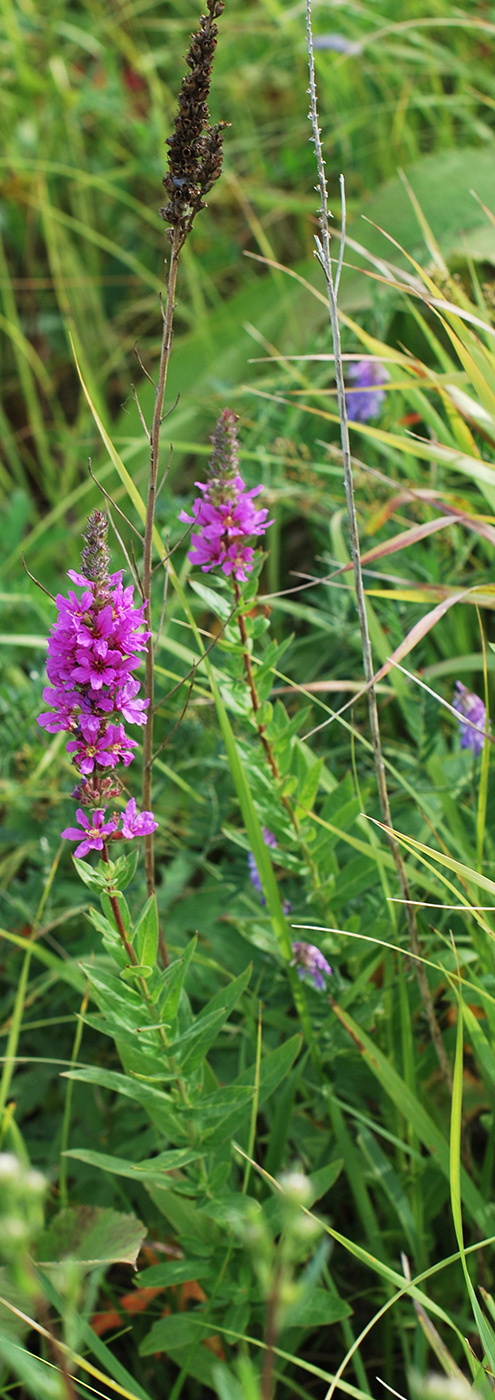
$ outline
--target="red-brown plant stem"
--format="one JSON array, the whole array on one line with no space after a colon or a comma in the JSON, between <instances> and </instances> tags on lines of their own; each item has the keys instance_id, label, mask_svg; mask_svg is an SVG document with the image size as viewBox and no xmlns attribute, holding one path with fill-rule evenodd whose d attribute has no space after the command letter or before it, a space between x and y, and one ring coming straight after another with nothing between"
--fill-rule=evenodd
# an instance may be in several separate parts
<instances>
[{"instance_id":1,"label":"red-brown plant stem","mask_svg":"<svg viewBox=\"0 0 495 1400\"><path fill-rule=\"evenodd\" d=\"M274 1388L274 1368L275 1354L274 1350L277 1338L277 1327L279 1303L280 1279L280 1270L276 1271L267 1305L267 1317L265 1335L266 1346L261 1381L261 1394L262 1400L272 1400Z\"/></svg>"},{"instance_id":2,"label":"red-brown plant stem","mask_svg":"<svg viewBox=\"0 0 495 1400\"><path fill-rule=\"evenodd\" d=\"M171 234L171 249L166 302L163 314L163 327L161 351L152 425L150 433L150 465L144 543L143 570L143 589L146 602L146 625L152 634L152 615L151 602L152 580L153 537L163 406L172 341L175 301L179 256L184 236L175 228ZM142 801L143 810L152 810L153 725L154 711L154 661L152 639L151 635L146 658L145 696L149 701L143 744L143 778ZM147 892L149 897L155 890L154 837L151 832L145 838L145 864ZM165 966L169 963L168 953L162 936L161 952Z\"/></svg>"},{"instance_id":3,"label":"red-brown plant stem","mask_svg":"<svg viewBox=\"0 0 495 1400\"><path fill-rule=\"evenodd\" d=\"M116 926L127 955L130 964L135 967L139 967L139 959L131 943L129 942L123 921L117 897L108 890L107 892ZM155 1012L145 977L138 976L137 980L141 993L149 1008L152 1008L153 1018L155 1020ZM109 860L108 851L105 842L103 845L102 858L105 863L109 865ZM166 1041L162 1035L165 1045Z\"/></svg>"},{"instance_id":4,"label":"red-brown plant stem","mask_svg":"<svg viewBox=\"0 0 495 1400\"><path fill-rule=\"evenodd\" d=\"M258 734L274 778L279 785L282 777L271 745L266 733L266 728L262 720L258 719L260 706L249 648L249 642L246 630L244 614L239 610L237 616L237 620L243 648L243 660L246 677L251 697L252 706ZM292 825L296 836L300 837L300 824L292 803L287 795L280 793L281 801ZM302 848L305 859L312 875L316 890L320 883L315 865L306 843L302 843ZM242 597L238 582L234 578L233 583L237 608L241 609Z\"/></svg>"},{"instance_id":5,"label":"red-brown plant stem","mask_svg":"<svg viewBox=\"0 0 495 1400\"><path fill-rule=\"evenodd\" d=\"M252 706L259 737L264 749L272 773L276 780L280 781L281 775L270 744L266 735L266 731L264 723L258 720L258 715L260 704L250 658L249 645L245 624L244 614L239 610L237 620L243 648L243 660L246 677L251 697ZM241 592L237 580L234 580L234 589L237 607L240 607L242 600Z\"/></svg>"}]
</instances>

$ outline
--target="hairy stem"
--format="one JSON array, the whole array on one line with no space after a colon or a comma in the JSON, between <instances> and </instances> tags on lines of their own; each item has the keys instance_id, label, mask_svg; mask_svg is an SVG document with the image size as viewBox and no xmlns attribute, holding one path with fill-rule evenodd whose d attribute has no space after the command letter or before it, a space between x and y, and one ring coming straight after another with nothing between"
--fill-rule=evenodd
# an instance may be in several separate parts
<instances>
[{"instance_id":1,"label":"hairy stem","mask_svg":"<svg viewBox=\"0 0 495 1400\"><path fill-rule=\"evenodd\" d=\"M184 237L175 228L171 235L171 252L165 308L163 312L163 329L158 378L156 389L153 419L150 434L150 463L143 559L143 589L146 602L146 626L152 633L152 618L151 601L152 579L153 537L163 407L172 342L173 323L179 256ZM144 751L142 805L144 810L151 810L152 799L154 681L154 655L151 635L146 656L145 695L149 701L147 723L144 729L143 747ZM154 836L152 832L145 837L145 863L147 892L150 896L155 889ZM166 966L169 960L164 940L161 945L162 956Z\"/></svg>"},{"instance_id":2,"label":"hairy stem","mask_svg":"<svg viewBox=\"0 0 495 1400\"><path fill-rule=\"evenodd\" d=\"M307 36L309 67L310 118L314 142L321 202L320 215L320 238L316 239L317 255L325 277L334 354L335 376L340 421L342 458L356 601L360 627L365 677L368 687L368 711L380 805L383 820L388 829L393 827L381 743L376 693L372 683L374 671L360 556L359 537L353 487L353 481L337 301L331 263L328 201L325 169L318 118L311 11L311 0L306 0ZM389 833L388 840L395 864L403 899L411 949L414 954L418 984L432 1040L443 1076L452 1091L452 1073L441 1035L425 970L420 960L420 944L415 912L411 904L408 878L400 850L393 836Z\"/></svg>"}]
</instances>

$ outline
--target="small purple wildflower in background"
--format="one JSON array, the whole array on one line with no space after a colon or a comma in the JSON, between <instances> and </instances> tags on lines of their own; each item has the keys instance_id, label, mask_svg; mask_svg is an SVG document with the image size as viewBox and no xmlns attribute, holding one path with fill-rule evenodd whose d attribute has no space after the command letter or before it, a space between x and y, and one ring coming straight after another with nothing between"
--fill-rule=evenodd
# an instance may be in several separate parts
<instances>
[{"instance_id":1,"label":"small purple wildflower in background","mask_svg":"<svg viewBox=\"0 0 495 1400\"><path fill-rule=\"evenodd\" d=\"M84 806L95 809L90 820L79 807L76 816L83 829L66 828L61 835L67 840L81 840L75 854L80 857L92 850L102 850L105 836L117 834L127 840L157 828L152 813L137 814L134 798L128 803L120 832L117 816L105 822L106 802L119 796L122 788L112 772L120 762L128 768L138 744L126 734L122 720L140 725L146 724L148 700L136 699L141 684L130 675L140 664L141 654L146 651L150 633L143 630L145 603L135 608L133 586L123 587L122 572L109 575L108 526L104 513L96 509L88 519L80 574L70 570L69 577L82 594L69 590L69 597L57 596L57 618L48 641L47 675L51 684L42 693L51 710L38 716L38 723L50 733L65 731L71 736L66 746L80 779L72 795Z\"/></svg>"},{"instance_id":2,"label":"small purple wildflower in background","mask_svg":"<svg viewBox=\"0 0 495 1400\"><path fill-rule=\"evenodd\" d=\"M360 422L365 422L377 416L385 398L384 390L380 386L384 385L390 378L389 373L379 361L368 359L363 359L350 366L347 372L347 378L356 388L349 389L346 395L346 410L349 421Z\"/></svg>"},{"instance_id":3,"label":"small purple wildflower in background","mask_svg":"<svg viewBox=\"0 0 495 1400\"><path fill-rule=\"evenodd\" d=\"M239 472L239 447L236 429L237 416L226 408L219 418L212 437L213 451L209 465L209 481L205 484L195 483L202 494L194 500L191 515L182 509L179 516L179 521L199 527L198 532L191 535L191 548L187 556L192 564L200 566L204 573L216 568L240 581L245 581L253 566L254 550L247 542L251 537L263 535L271 521L266 508L256 509L254 499L262 489L260 485L248 491Z\"/></svg>"},{"instance_id":4,"label":"small purple wildflower in background","mask_svg":"<svg viewBox=\"0 0 495 1400\"><path fill-rule=\"evenodd\" d=\"M293 950L294 956L292 962L297 968L298 975L301 980L309 977L312 981L316 990L325 990L325 983L323 974L329 976L333 973L331 968L321 951L314 945L302 941L293 943Z\"/></svg>"},{"instance_id":5,"label":"small purple wildflower in background","mask_svg":"<svg viewBox=\"0 0 495 1400\"><path fill-rule=\"evenodd\" d=\"M486 722L486 708L482 699L473 692L469 691L460 681L456 681L454 693L453 706L459 716L459 723L460 745L462 749L470 748L476 756L483 752ZM472 724L478 726L478 731L463 722L464 718L470 720Z\"/></svg>"},{"instance_id":6,"label":"small purple wildflower in background","mask_svg":"<svg viewBox=\"0 0 495 1400\"><path fill-rule=\"evenodd\" d=\"M249 876L252 884L258 893L263 896L262 885L255 859L254 854L250 851L247 858L248 862ZM275 836L270 832L268 828L262 827L262 833L265 844L269 847L276 848L277 844ZM262 898L262 903L265 903L264 898Z\"/></svg>"},{"instance_id":7,"label":"small purple wildflower in background","mask_svg":"<svg viewBox=\"0 0 495 1400\"><path fill-rule=\"evenodd\" d=\"M361 50L361 44L357 41L353 41L349 39L341 33L335 32L317 36L314 37L314 50L330 50L339 53L344 53L350 55L357 55Z\"/></svg>"},{"instance_id":8,"label":"small purple wildflower in background","mask_svg":"<svg viewBox=\"0 0 495 1400\"><path fill-rule=\"evenodd\" d=\"M250 880L255 889L261 896L260 902L264 906L266 902L263 894L263 890L261 881L253 852L249 852L247 859ZM268 828L264 827L262 829L263 838L266 845L272 848L276 848L277 842L274 834L270 832ZM292 904L288 899L282 902L282 909L285 916L292 911Z\"/></svg>"}]
</instances>

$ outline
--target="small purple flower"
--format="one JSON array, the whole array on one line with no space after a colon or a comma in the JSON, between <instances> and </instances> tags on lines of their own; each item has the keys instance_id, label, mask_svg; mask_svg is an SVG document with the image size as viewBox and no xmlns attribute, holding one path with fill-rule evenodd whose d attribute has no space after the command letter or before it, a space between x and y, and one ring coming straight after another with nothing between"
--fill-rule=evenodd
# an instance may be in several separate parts
<instances>
[{"instance_id":1,"label":"small purple flower","mask_svg":"<svg viewBox=\"0 0 495 1400\"><path fill-rule=\"evenodd\" d=\"M116 709L122 713L124 719L129 723L134 723L144 727L147 721L146 711L149 705L149 699L136 698L140 688L139 682L131 678L125 685L117 690L114 702Z\"/></svg>"},{"instance_id":2,"label":"small purple flower","mask_svg":"<svg viewBox=\"0 0 495 1400\"><path fill-rule=\"evenodd\" d=\"M263 889L258 869L255 858L252 852L248 852L247 860L249 873L249 877L254 888L261 896L260 902L264 906L266 903L263 893ZM272 848L276 848L277 842L274 834L270 832L268 828L264 827L262 829L263 838L266 845ZM282 910L286 917L292 910L292 903L288 900L282 901Z\"/></svg>"},{"instance_id":3,"label":"small purple flower","mask_svg":"<svg viewBox=\"0 0 495 1400\"><path fill-rule=\"evenodd\" d=\"M249 852L247 859L249 873L249 877L254 888L262 897L261 901L264 905L263 890L262 885L255 858L252 852ZM272 848L276 848L277 844L275 836L270 832L268 828L264 827L262 829L263 838L266 845Z\"/></svg>"},{"instance_id":4,"label":"small purple flower","mask_svg":"<svg viewBox=\"0 0 495 1400\"><path fill-rule=\"evenodd\" d=\"M351 55L358 54L361 50L361 46L359 42L350 40L341 33L335 32L314 36L314 46L315 50L329 50L340 53L345 53Z\"/></svg>"},{"instance_id":5,"label":"small purple flower","mask_svg":"<svg viewBox=\"0 0 495 1400\"><path fill-rule=\"evenodd\" d=\"M109 761L106 755L107 743L107 736L105 732L100 732L100 721L95 717L87 717L81 716L79 726L81 737L71 739L66 746L67 751L73 755L73 761L82 775L86 776L93 772L96 763L107 767Z\"/></svg>"},{"instance_id":6,"label":"small purple flower","mask_svg":"<svg viewBox=\"0 0 495 1400\"><path fill-rule=\"evenodd\" d=\"M131 798L127 805L122 817L122 834L127 839L132 839L137 836L146 835L150 834L157 829L158 825L153 816L152 812L148 811L137 813L135 798Z\"/></svg>"},{"instance_id":7,"label":"small purple flower","mask_svg":"<svg viewBox=\"0 0 495 1400\"><path fill-rule=\"evenodd\" d=\"M291 965L296 966L299 978L302 980L308 977L312 980L316 990L325 990L324 974L328 976L332 975L332 970L324 956L316 946L301 941L292 943L294 956Z\"/></svg>"},{"instance_id":8,"label":"small purple flower","mask_svg":"<svg viewBox=\"0 0 495 1400\"><path fill-rule=\"evenodd\" d=\"M346 394L346 410L349 421L360 422L365 422L377 416L386 396L382 387L389 380L390 376L387 370L379 361L371 359L362 359L350 366L347 373L347 377L356 388L348 390Z\"/></svg>"},{"instance_id":9,"label":"small purple flower","mask_svg":"<svg viewBox=\"0 0 495 1400\"><path fill-rule=\"evenodd\" d=\"M101 809L93 811L91 820L80 807L76 811L76 817L83 831L76 828L65 828L61 834L64 839L75 840L79 841L84 833L84 838L76 848L74 853L76 857L82 858L91 850L102 851L105 837L115 831L117 827L117 822L114 818L105 824L104 820L105 812Z\"/></svg>"},{"instance_id":10,"label":"small purple flower","mask_svg":"<svg viewBox=\"0 0 495 1400\"><path fill-rule=\"evenodd\" d=\"M460 747L464 749L470 748L477 757L483 750L485 737L486 719L486 708L482 699L473 692L469 691L460 681L456 681L454 693L453 706L459 716ZM472 724L463 723L464 719L468 719ZM477 729L473 729L472 725L476 725Z\"/></svg>"}]
</instances>

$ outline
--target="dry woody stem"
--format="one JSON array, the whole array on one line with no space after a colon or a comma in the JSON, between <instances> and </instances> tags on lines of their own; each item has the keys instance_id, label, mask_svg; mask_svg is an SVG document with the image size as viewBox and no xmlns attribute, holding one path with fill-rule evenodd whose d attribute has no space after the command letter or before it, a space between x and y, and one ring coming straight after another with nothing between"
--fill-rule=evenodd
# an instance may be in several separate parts
<instances>
[{"instance_id":1,"label":"dry woody stem","mask_svg":"<svg viewBox=\"0 0 495 1400\"><path fill-rule=\"evenodd\" d=\"M352 469L336 291L333 277L330 247L329 214L325 169L318 118L311 11L311 0L306 0L307 36L309 71L310 118L316 157L320 198L320 237L316 238L317 257L325 277L333 342L336 386L340 421L342 457L356 600L361 636L365 677L368 688L368 711L380 805L384 823L389 828L393 828L381 744L377 702L373 683L374 670L361 565L357 519L354 497ZM418 984L431 1037L443 1076L452 1091L452 1073L441 1035L425 970L420 960L421 951L415 912L411 902L408 878L400 850L392 834L387 835L396 868L404 904L411 949L414 954Z\"/></svg>"},{"instance_id":2,"label":"dry woody stem","mask_svg":"<svg viewBox=\"0 0 495 1400\"><path fill-rule=\"evenodd\" d=\"M223 133L226 123L210 126L208 102L218 30L215 22L224 9L224 0L207 0L207 14L201 17L199 28L192 36L186 59L188 71L181 85L173 133L167 140L169 151L169 170L163 181L169 200L159 213L170 227L168 233L171 249L160 358L152 425L147 434L150 445L150 463L143 559L143 593L147 601L146 624L152 631L153 534L159 469L160 439L169 360L172 346L173 324L180 253L198 212L206 206L205 197L221 174ZM152 797L154 686L154 653L151 643L147 652L145 691L149 703L147 724L144 732L143 807L150 810ZM145 838L145 858L147 893L153 893L155 884L154 842L152 833Z\"/></svg>"}]
</instances>

